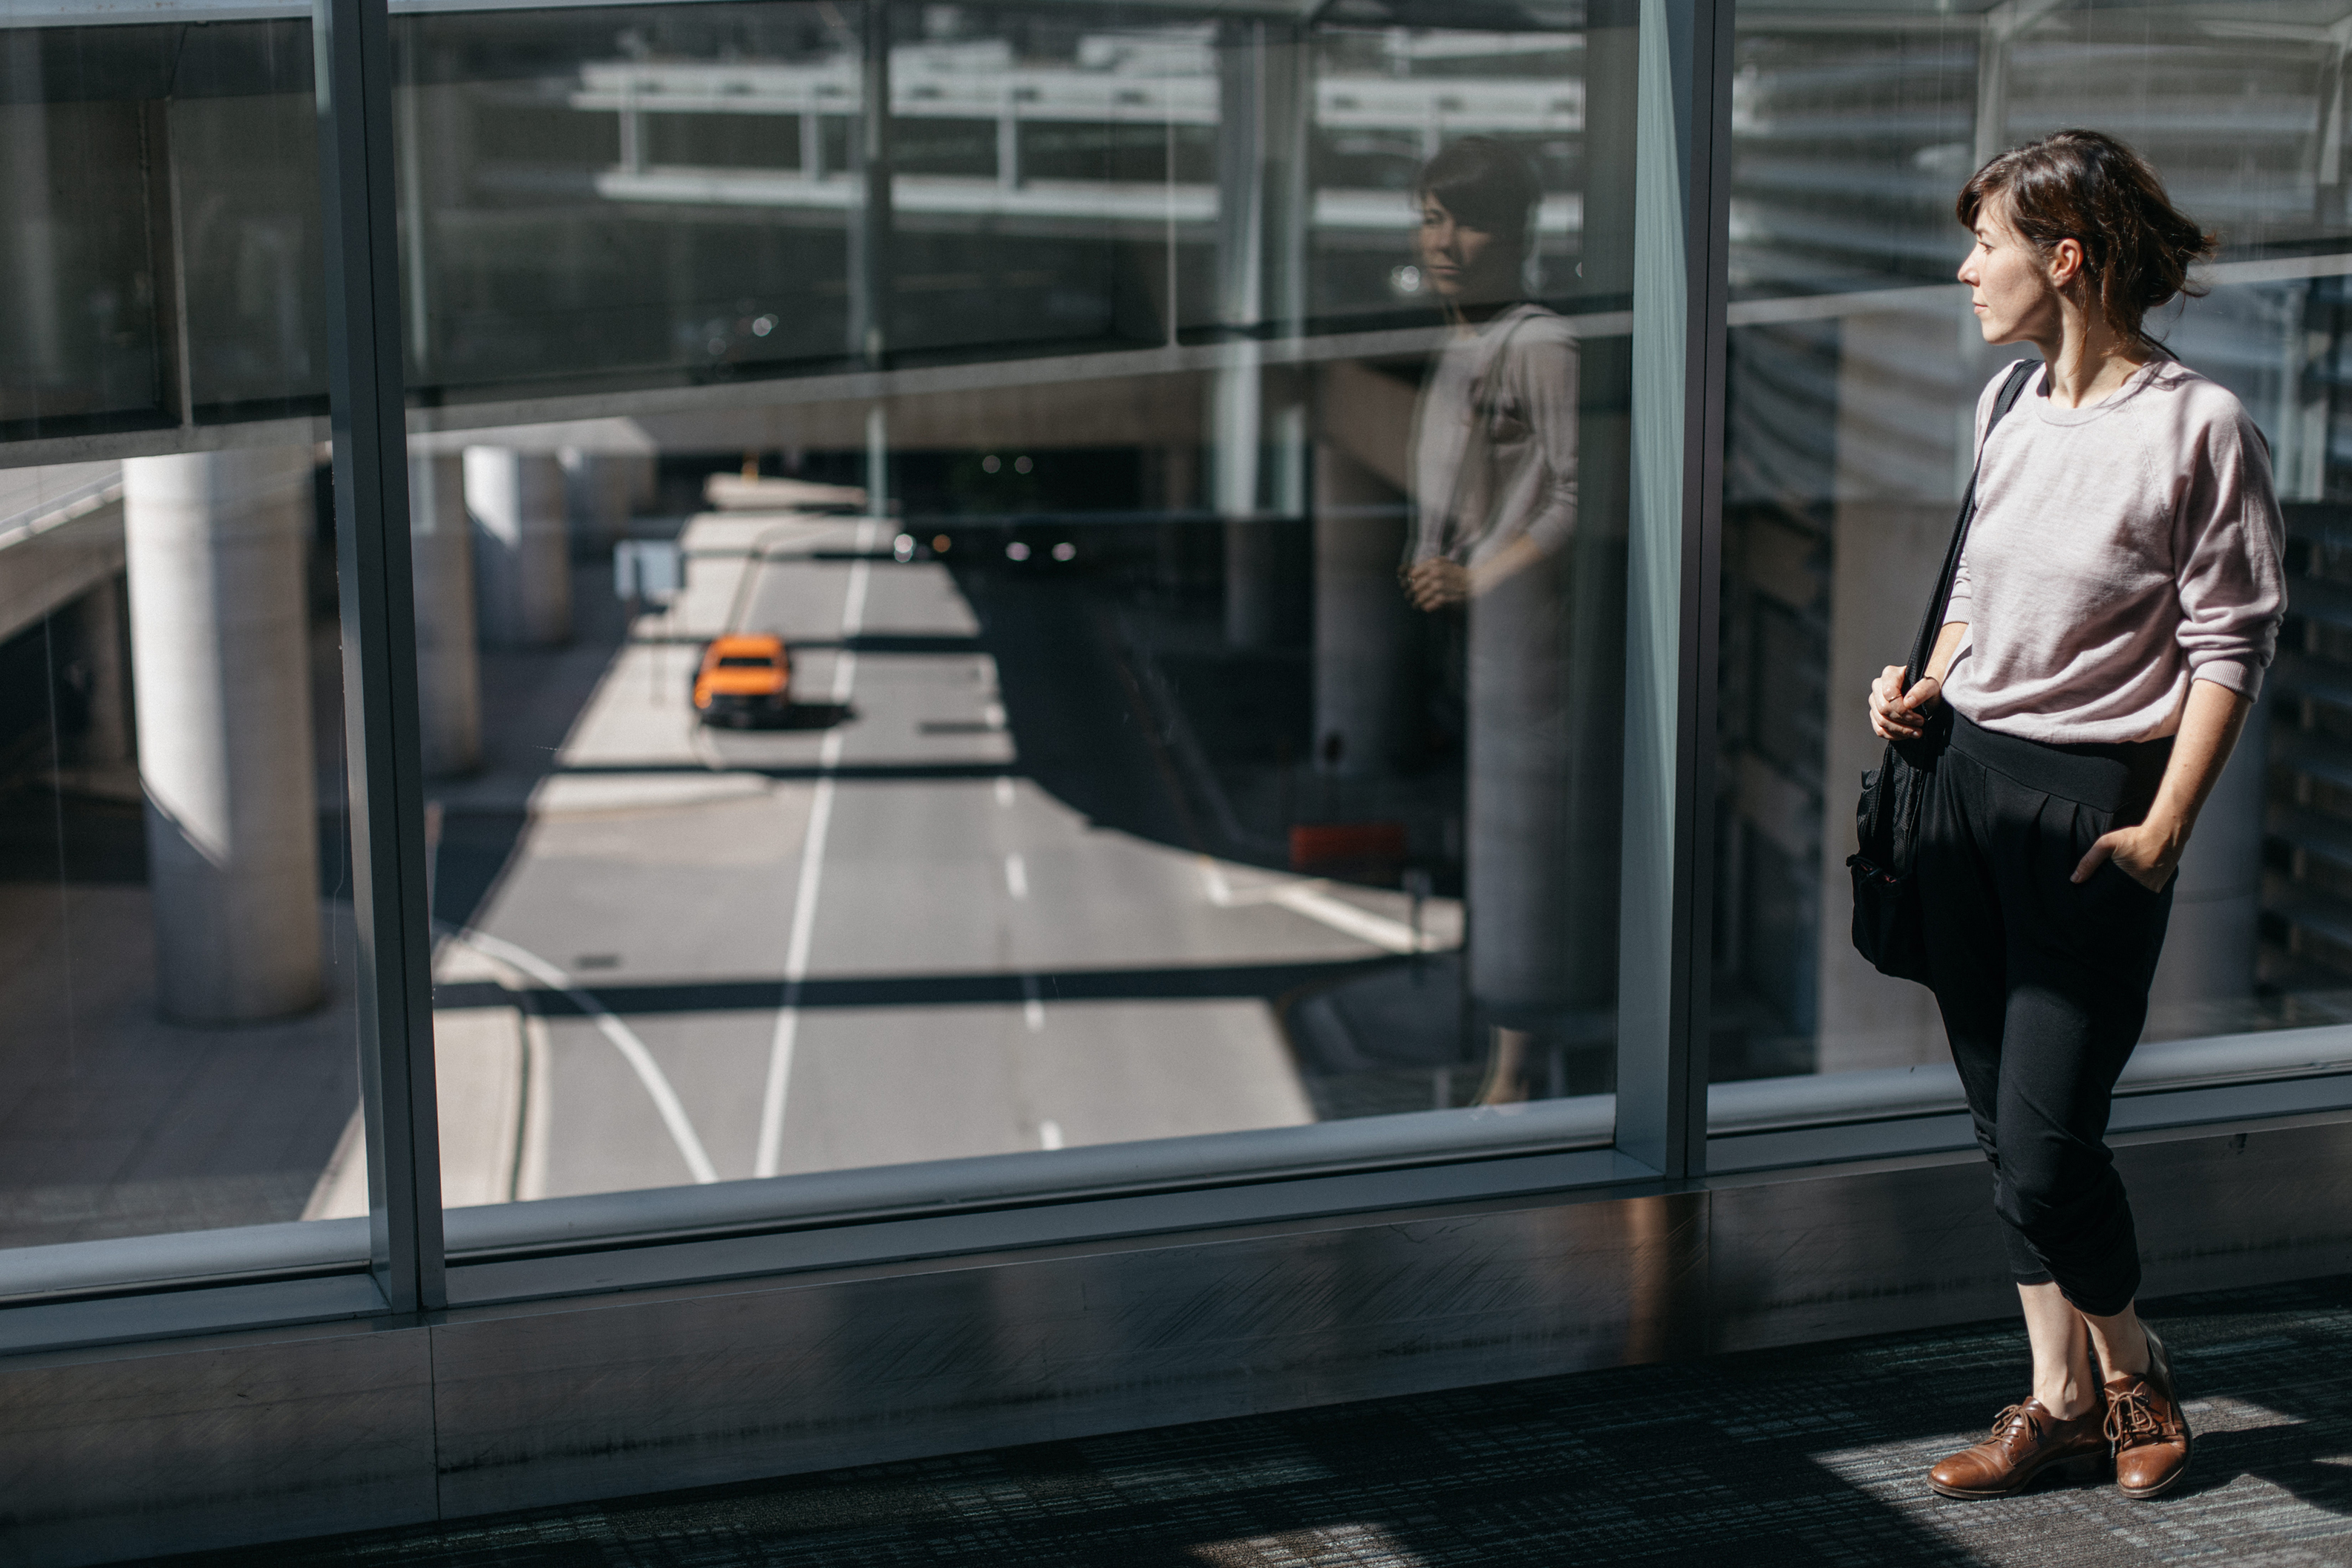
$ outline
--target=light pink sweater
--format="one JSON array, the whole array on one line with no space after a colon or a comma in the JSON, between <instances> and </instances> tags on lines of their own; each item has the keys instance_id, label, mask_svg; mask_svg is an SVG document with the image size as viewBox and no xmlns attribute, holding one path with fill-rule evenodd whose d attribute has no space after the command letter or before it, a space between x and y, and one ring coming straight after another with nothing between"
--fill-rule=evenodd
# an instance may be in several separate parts
<instances>
[{"instance_id":1,"label":"light pink sweater","mask_svg":"<svg viewBox=\"0 0 2352 1568\"><path fill-rule=\"evenodd\" d=\"M1982 452L1976 515L1946 620L1969 626L1944 687L1956 711L1991 731L2049 742L2117 742L2176 733L2192 679L2210 680L2252 699L2272 659L2284 606L2282 525L2264 442L2232 394L2175 361L2156 359L2101 403L2073 410L2052 406L2038 374L1987 442L1983 432L2006 367L1979 396L1976 427Z\"/></svg>"}]
</instances>

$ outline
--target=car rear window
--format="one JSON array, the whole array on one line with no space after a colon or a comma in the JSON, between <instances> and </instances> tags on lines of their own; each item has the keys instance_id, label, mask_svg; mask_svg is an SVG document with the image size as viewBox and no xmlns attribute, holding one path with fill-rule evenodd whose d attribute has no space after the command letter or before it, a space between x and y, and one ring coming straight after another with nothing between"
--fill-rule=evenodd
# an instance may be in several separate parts
<instances>
[{"instance_id":1,"label":"car rear window","mask_svg":"<svg viewBox=\"0 0 2352 1568\"><path fill-rule=\"evenodd\" d=\"M769 668L774 667L772 658L766 656L739 655L721 656L718 661L718 668Z\"/></svg>"}]
</instances>

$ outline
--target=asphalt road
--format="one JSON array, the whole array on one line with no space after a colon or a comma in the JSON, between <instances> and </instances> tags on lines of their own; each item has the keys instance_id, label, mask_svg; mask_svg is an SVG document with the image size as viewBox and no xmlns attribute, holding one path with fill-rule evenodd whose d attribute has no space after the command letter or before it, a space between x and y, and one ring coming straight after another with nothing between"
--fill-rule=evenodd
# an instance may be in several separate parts
<instances>
[{"instance_id":1,"label":"asphalt road","mask_svg":"<svg viewBox=\"0 0 2352 1568\"><path fill-rule=\"evenodd\" d=\"M688 600L621 652L567 736L508 867L473 919L474 951L443 965L443 979L571 985L601 1017L554 998L527 1023L520 1129L502 1150L448 1157L513 1161L515 1196L530 1198L1295 1123L1312 1116L1258 975L1393 952L1402 927L1378 896L1210 863L1181 844L1106 826L1039 783L1023 751L1122 759L1119 789L1162 789L1138 715L1112 703L1120 683L1105 677L1100 702L1008 699L975 604L943 565L856 555L856 521L767 521L706 528L700 544L757 542L768 559L698 558ZM704 731L685 700L695 637L731 627L781 632L795 647L793 723L768 731ZM1079 589L1039 580L1027 603L1075 605ZM1068 658L1100 665L1103 650L1073 642ZM1162 801L1139 815L1168 821L1181 809ZM452 1184L481 1191L482 1172Z\"/></svg>"}]
</instances>

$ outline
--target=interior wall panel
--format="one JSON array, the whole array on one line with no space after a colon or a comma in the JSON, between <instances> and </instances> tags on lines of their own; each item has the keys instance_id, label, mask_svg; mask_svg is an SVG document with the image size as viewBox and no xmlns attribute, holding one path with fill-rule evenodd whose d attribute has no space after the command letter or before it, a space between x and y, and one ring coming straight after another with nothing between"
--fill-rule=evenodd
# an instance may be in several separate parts
<instances>
[{"instance_id":1,"label":"interior wall panel","mask_svg":"<svg viewBox=\"0 0 2352 1568\"><path fill-rule=\"evenodd\" d=\"M2013 1314L1981 1160L1961 1153L1732 1177L1677 1194L1609 1189L1367 1216L464 1310L417 1329L322 1328L0 1360L0 1562L79 1563L692 1486ZM2352 1122L2288 1123L2125 1137L2117 1153L2140 1215L2149 1295L2352 1270Z\"/></svg>"},{"instance_id":2,"label":"interior wall panel","mask_svg":"<svg viewBox=\"0 0 2352 1568\"><path fill-rule=\"evenodd\" d=\"M164 1343L0 1360L0 1561L12 1564L100 1563L430 1520L436 1515L430 1343L422 1327L245 1335L227 1342Z\"/></svg>"},{"instance_id":3,"label":"interior wall panel","mask_svg":"<svg viewBox=\"0 0 2352 1568\"><path fill-rule=\"evenodd\" d=\"M1335 1226L1232 1241L1116 1248L826 1284L739 1289L582 1310L484 1313L436 1330L444 1508L457 1514L634 1492L1321 1404L1615 1363L1643 1352L1656 1279L1686 1256L1701 1199L1691 1194L1377 1225Z\"/></svg>"}]
</instances>

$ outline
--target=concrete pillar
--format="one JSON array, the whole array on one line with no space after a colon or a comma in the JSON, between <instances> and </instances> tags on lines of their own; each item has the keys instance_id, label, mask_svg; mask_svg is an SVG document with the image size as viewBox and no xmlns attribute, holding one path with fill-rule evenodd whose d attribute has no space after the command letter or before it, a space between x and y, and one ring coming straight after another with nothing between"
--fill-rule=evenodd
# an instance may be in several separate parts
<instances>
[{"instance_id":1,"label":"concrete pillar","mask_svg":"<svg viewBox=\"0 0 2352 1568\"><path fill-rule=\"evenodd\" d=\"M614 543L626 536L640 489L646 489L640 456L567 448L559 455L565 477L567 511L574 556L583 560L608 559Z\"/></svg>"},{"instance_id":2,"label":"concrete pillar","mask_svg":"<svg viewBox=\"0 0 2352 1568\"><path fill-rule=\"evenodd\" d=\"M1294 27L1261 22L1228 22L1219 35L1218 207L1215 234L1215 310L1218 322L1234 331L1226 360L1210 376L1207 417L1213 506L1224 520L1225 626L1228 642L1244 647L1275 641L1280 616L1279 539L1258 517L1264 510L1295 518L1303 509L1306 454L1304 402L1286 377L1269 390L1260 339L1244 334L1269 323L1294 329L1304 315L1307 50Z\"/></svg>"},{"instance_id":3,"label":"concrete pillar","mask_svg":"<svg viewBox=\"0 0 2352 1568\"><path fill-rule=\"evenodd\" d=\"M82 649L89 673L89 718L80 750L83 762L99 767L131 761L133 747L123 582L119 576L109 576L89 591L80 603Z\"/></svg>"},{"instance_id":4,"label":"concrete pillar","mask_svg":"<svg viewBox=\"0 0 2352 1568\"><path fill-rule=\"evenodd\" d=\"M1186 538L1188 524L1173 521L1172 515L1192 512L1198 505L1200 452L1196 447L1173 443L1143 449L1142 495L1145 508L1171 515L1154 528L1155 569L1161 590L1173 593L1181 589L1186 577Z\"/></svg>"},{"instance_id":5,"label":"concrete pillar","mask_svg":"<svg viewBox=\"0 0 2352 1568\"><path fill-rule=\"evenodd\" d=\"M888 517L893 510L889 488L889 438L887 405L878 402L868 407L866 419L866 456L865 471L867 513L877 517Z\"/></svg>"},{"instance_id":6,"label":"concrete pillar","mask_svg":"<svg viewBox=\"0 0 2352 1568\"><path fill-rule=\"evenodd\" d=\"M2202 811L2178 871L2167 939L2151 990L2151 1011L2244 1000L2253 992L2258 950L2263 841L2267 792L2267 731L2272 699L2266 695L2253 709L2238 745ZM2223 1019L2214 1021L2216 1031L2240 1026Z\"/></svg>"},{"instance_id":7,"label":"concrete pillar","mask_svg":"<svg viewBox=\"0 0 2352 1568\"><path fill-rule=\"evenodd\" d=\"M305 446L129 459L123 464L125 528L135 676L141 698L140 753L156 937L158 1002L166 1019L190 1025L240 1025L301 1012L321 997L316 789L303 575L305 545L312 526L312 453Z\"/></svg>"},{"instance_id":8,"label":"concrete pillar","mask_svg":"<svg viewBox=\"0 0 2352 1568\"><path fill-rule=\"evenodd\" d=\"M1213 374L1210 388L1211 480L1213 507L1223 520L1225 634L1235 647L1258 647L1273 640L1276 617L1276 543L1272 530L1258 518L1262 413L1260 345L1253 342L1230 344L1231 360Z\"/></svg>"},{"instance_id":9,"label":"concrete pillar","mask_svg":"<svg viewBox=\"0 0 2352 1568\"><path fill-rule=\"evenodd\" d=\"M425 776L446 776L472 772L480 763L480 707L474 571L475 542L467 503L464 466L461 456L413 454L410 458L411 542L415 591L421 727L421 764Z\"/></svg>"},{"instance_id":10,"label":"concrete pillar","mask_svg":"<svg viewBox=\"0 0 2352 1568\"><path fill-rule=\"evenodd\" d=\"M1318 770L1341 776L1361 776L1388 771L1397 760L1409 719L1418 626L1397 577L1408 528L1403 494L1327 442L1315 447L1314 587L1314 753Z\"/></svg>"},{"instance_id":11,"label":"concrete pillar","mask_svg":"<svg viewBox=\"0 0 2352 1568\"><path fill-rule=\"evenodd\" d=\"M628 477L629 498L632 513L652 510L656 506L659 497L657 454L648 452L616 456L614 459Z\"/></svg>"},{"instance_id":12,"label":"concrete pillar","mask_svg":"<svg viewBox=\"0 0 2352 1568\"><path fill-rule=\"evenodd\" d=\"M572 630L564 474L555 455L486 447L467 447L463 457L464 495L473 527L478 612L482 641L492 647L555 647L569 641Z\"/></svg>"},{"instance_id":13,"label":"concrete pillar","mask_svg":"<svg viewBox=\"0 0 2352 1568\"><path fill-rule=\"evenodd\" d=\"M891 21L887 5L863 7L859 112L852 131L851 172L860 186L858 199L847 216L848 351L853 360L868 369L883 369L889 344L894 287L894 150L891 74ZM879 503L869 508L881 516Z\"/></svg>"}]
</instances>

